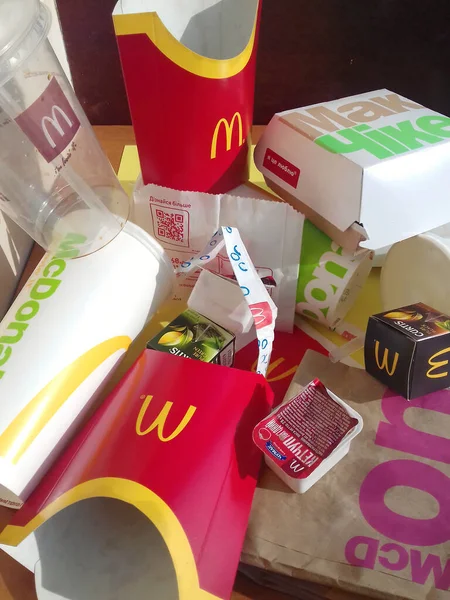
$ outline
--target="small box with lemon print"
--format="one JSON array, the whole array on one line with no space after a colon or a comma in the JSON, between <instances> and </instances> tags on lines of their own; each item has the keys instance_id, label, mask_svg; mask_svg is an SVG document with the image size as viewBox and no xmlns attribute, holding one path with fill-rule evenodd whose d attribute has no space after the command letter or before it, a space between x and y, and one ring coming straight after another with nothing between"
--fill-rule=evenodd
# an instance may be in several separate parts
<instances>
[{"instance_id":1,"label":"small box with lemon print","mask_svg":"<svg viewBox=\"0 0 450 600\"><path fill-rule=\"evenodd\" d=\"M199 313L191 309L187 309L177 317L167 326L147 343L147 348L164 352L179 356L230 367L233 366L235 350L235 336L231 333Z\"/></svg>"}]
</instances>

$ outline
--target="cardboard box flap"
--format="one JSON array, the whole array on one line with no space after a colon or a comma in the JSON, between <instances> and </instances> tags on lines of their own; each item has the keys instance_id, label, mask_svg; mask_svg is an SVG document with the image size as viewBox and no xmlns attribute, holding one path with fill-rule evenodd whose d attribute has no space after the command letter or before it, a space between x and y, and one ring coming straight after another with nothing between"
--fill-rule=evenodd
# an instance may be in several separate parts
<instances>
[{"instance_id":1,"label":"cardboard box flap","mask_svg":"<svg viewBox=\"0 0 450 600\"><path fill-rule=\"evenodd\" d=\"M254 157L257 168L261 171L270 187L273 183L279 186L279 194L284 200L287 193L292 195L304 205L308 206L343 232L360 220L362 171L359 167L344 157L333 154L316 145L307 137L285 122L281 121L279 115L275 115L267 127L255 149ZM302 207L293 206L303 213Z\"/></svg>"},{"instance_id":2,"label":"cardboard box flap","mask_svg":"<svg viewBox=\"0 0 450 600\"><path fill-rule=\"evenodd\" d=\"M344 249L354 253L364 251L360 246L368 237L367 233L363 227L354 221L344 232L328 221L309 206L305 204L284 190L276 182L267 179L267 185L286 202L299 211L319 229L331 238L335 242Z\"/></svg>"},{"instance_id":3,"label":"cardboard box flap","mask_svg":"<svg viewBox=\"0 0 450 600\"><path fill-rule=\"evenodd\" d=\"M173 41L179 42L189 50L203 57L219 60L228 60L241 54L247 48L255 29L258 0L253 0L225 2L221 0L190 0L186 2L163 0L121 0L116 4L113 14L117 33L121 33L121 25L117 17L127 15L139 15L138 19L129 19L130 33L142 33L146 23L141 19L144 13L152 14L166 30L165 35L169 34ZM141 31L134 31L134 23Z\"/></svg>"}]
</instances>

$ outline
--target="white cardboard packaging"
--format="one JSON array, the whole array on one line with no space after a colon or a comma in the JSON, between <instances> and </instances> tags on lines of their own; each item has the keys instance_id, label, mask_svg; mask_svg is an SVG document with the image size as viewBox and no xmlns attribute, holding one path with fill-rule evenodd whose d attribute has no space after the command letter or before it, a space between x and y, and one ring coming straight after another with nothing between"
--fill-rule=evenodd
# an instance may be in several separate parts
<instances>
[{"instance_id":1,"label":"white cardboard packaging","mask_svg":"<svg viewBox=\"0 0 450 600\"><path fill-rule=\"evenodd\" d=\"M450 119L390 91L383 89L356 96L279 113L273 117L255 150L255 162L269 185L341 245L354 251L360 247L375 250L450 222Z\"/></svg>"},{"instance_id":2,"label":"white cardboard packaging","mask_svg":"<svg viewBox=\"0 0 450 600\"><path fill-rule=\"evenodd\" d=\"M235 335L235 351L237 352L257 338L252 314L240 287L232 281L203 269L187 302L188 307L198 312L226 329Z\"/></svg>"},{"instance_id":3,"label":"white cardboard packaging","mask_svg":"<svg viewBox=\"0 0 450 600\"><path fill-rule=\"evenodd\" d=\"M189 308L197 311L236 335L249 332L253 325L253 317L240 287L232 281L205 270L202 270L190 296L187 302Z\"/></svg>"}]
</instances>

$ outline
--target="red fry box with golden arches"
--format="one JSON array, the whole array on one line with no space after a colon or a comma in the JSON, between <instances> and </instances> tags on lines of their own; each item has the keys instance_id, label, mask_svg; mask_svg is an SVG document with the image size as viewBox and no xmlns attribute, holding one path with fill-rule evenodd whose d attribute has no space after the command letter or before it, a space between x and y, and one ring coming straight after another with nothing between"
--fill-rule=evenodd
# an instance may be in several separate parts
<instances>
[{"instance_id":1,"label":"red fry box with golden arches","mask_svg":"<svg viewBox=\"0 0 450 600\"><path fill-rule=\"evenodd\" d=\"M194 0L185 3L172 0L150 0L144 2L122 0L116 6L113 17L125 83L138 149L144 184L152 183L179 190L225 193L246 181L248 173L247 161L253 112L257 44L262 0Z\"/></svg>"},{"instance_id":2,"label":"red fry box with golden arches","mask_svg":"<svg viewBox=\"0 0 450 600\"><path fill-rule=\"evenodd\" d=\"M137 529L144 530L146 522L151 522L162 538L173 566L178 600L228 599L231 594L261 461L261 453L252 443L251 432L256 423L271 411L274 395L264 377L253 373L145 350L118 385L47 473L25 504L2 534L0 543L16 546L25 543L29 535L34 533L40 567L35 571L39 598L70 598L81 594L63 587L72 585L79 590L87 581L99 600L113 597L96 580L96 560L105 560L94 553L97 521L85 529L82 535L75 530L83 529L83 517L76 516L75 509L100 498L114 499L135 508L144 524ZM100 554L112 553L115 557L105 570L109 584L119 572L116 588L134 575L129 558L123 557L110 539ZM59 519L67 510L74 527L60 531L61 543L55 543L55 533L45 536L47 526ZM133 593L133 581L127 581L128 597L140 598L138 589L150 590L153 582L144 580L143 568ZM57 555L61 565L46 572L45 551ZM82 560L87 560L81 575L74 579L73 571ZM81 558L70 556L82 544ZM62 571L63 575L56 582L51 579ZM101 512L96 521L105 517Z\"/></svg>"}]
</instances>

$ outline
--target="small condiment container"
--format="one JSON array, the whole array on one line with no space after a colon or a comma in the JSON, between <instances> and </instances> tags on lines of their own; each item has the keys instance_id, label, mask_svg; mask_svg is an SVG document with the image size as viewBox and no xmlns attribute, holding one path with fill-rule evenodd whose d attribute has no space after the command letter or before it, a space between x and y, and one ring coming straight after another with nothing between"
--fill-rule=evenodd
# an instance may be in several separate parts
<instances>
[{"instance_id":1,"label":"small condiment container","mask_svg":"<svg viewBox=\"0 0 450 600\"><path fill-rule=\"evenodd\" d=\"M351 407L326 388L319 380L315 379L300 393L277 408L257 425L253 432L253 441L263 451L266 464L293 490L298 493L304 493L345 456L349 452L351 441L361 432L363 425L362 417Z\"/></svg>"}]
</instances>

